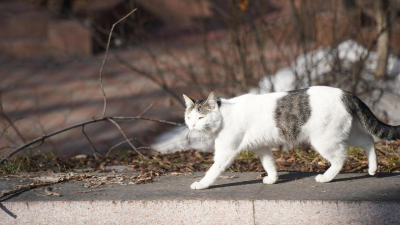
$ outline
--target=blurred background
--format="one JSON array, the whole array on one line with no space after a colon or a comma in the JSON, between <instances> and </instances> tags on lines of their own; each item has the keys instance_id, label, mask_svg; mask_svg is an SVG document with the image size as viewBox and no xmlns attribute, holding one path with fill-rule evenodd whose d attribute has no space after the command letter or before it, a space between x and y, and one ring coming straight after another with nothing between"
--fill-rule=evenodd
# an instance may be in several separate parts
<instances>
[{"instance_id":1,"label":"blurred background","mask_svg":"<svg viewBox=\"0 0 400 225\"><path fill-rule=\"evenodd\" d=\"M4 156L15 147L33 139L85 120L102 117L103 97L100 87L99 74L110 30L114 23L136 8L135 12L116 26L111 40L110 49L103 73L104 90L107 96L107 116L136 116L153 104L144 116L183 123L184 106L182 92L194 98L205 98L212 89L221 97L226 98L246 93L265 93L277 91L284 91L318 85L334 86L353 92L369 105L377 116L384 122L400 125L400 0L156 0L0 0L0 63L1 123L0 156ZM164 124L143 121L121 124L122 129L137 147L150 146L164 153L176 151L186 148L183 129ZM79 128L58 135L46 141L38 150L45 152L50 151L56 155L67 156L92 153L91 146ZM85 131L99 152L104 154L113 146L125 140L111 123L100 122L85 126ZM209 141L203 141L200 145L190 146L211 152ZM125 149L130 146L125 143L118 146Z\"/></svg>"}]
</instances>

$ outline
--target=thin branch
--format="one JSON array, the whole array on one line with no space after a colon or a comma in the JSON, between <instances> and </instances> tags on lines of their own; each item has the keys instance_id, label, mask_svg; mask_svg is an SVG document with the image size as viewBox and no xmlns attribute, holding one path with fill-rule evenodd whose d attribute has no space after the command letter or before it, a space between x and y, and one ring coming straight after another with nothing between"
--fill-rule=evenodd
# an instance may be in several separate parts
<instances>
[{"instance_id":1,"label":"thin branch","mask_svg":"<svg viewBox=\"0 0 400 225\"><path fill-rule=\"evenodd\" d=\"M127 140L126 140L124 141L123 141L111 147L108 151L106 155L106 157L108 157L112 150L121 145L127 142ZM130 138L132 139L127 139L130 141L134 140L136 138Z\"/></svg>"},{"instance_id":2,"label":"thin branch","mask_svg":"<svg viewBox=\"0 0 400 225\"><path fill-rule=\"evenodd\" d=\"M120 126L112 119L109 118L108 121L109 121L115 125L119 130L121 134L122 134L126 141L127 141L134 151L135 151L141 156L144 158L148 158L146 157L140 153L137 149L131 142L127 137Z\"/></svg>"},{"instance_id":3,"label":"thin branch","mask_svg":"<svg viewBox=\"0 0 400 225\"><path fill-rule=\"evenodd\" d=\"M153 101L148 107L147 106L145 110L143 110L139 115L138 113L138 117L141 117L143 115L154 105L155 101Z\"/></svg>"},{"instance_id":4,"label":"thin branch","mask_svg":"<svg viewBox=\"0 0 400 225\"><path fill-rule=\"evenodd\" d=\"M47 186L60 183L68 182L72 180L78 181L82 180L87 177L91 177L91 175L84 174L72 175L68 174L54 181L45 181L47 182L36 181L33 183L28 184L20 186L16 189L3 191L0 196L0 202L8 199L14 195L15 194L19 194L21 193L29 190Z\"/></svg>"},{"instance_id":5,"label":"thin branch","mask_svg":"<svg viewBox=\"0 0 400 225\"><path fill-rule=\"evenodd\" d=\"M0 140L3 136L11 126L11 124L8 124L3 130L1 134L0 135Z\"/></svg>"},{"instance_id":6,"label":"thin branch","mask_svg":"<svg viewBox=\"0 0 400 225\"><path fill-rule=\"evenodd\" d=\"M11 195L20 193L33 189L37 188L51 185L63 182L65 182L65 180L62 180L60 179L56 181L42 182L37 182L25 185L20 187L13 190L3 192L0 196L1 201L2 200L6 200L4 198Z\"/></svg>"},{"instance_id":7,"label":"thin branch","mask_svg":"<svg viewBox=\"0 0 400 225\"><path fill-rule=\"evenodd\" d=\"M4 147L0 147L0 150L7 149L11 149L9 148L15 149L18 147L14 146L2 146ZM26 148L27 149L33 149L41 146L44 142L44 140L41 140L41 144L40 142L37 146Z\"/></svg>"},{"instance_id":8,"label":"thin branch","mask_svg":"<svg viewBox=\"0 0 400 225\"><path fill-rule=\"evenodd\" d=\"M169 94L179 103L183 106L185 106L184 101L183 103L182 97L178 95L172 90L166 84L152 76L152 73L148 72L145 71L138 68L126 61L116 54L114 54L115 59L123 66L127 68L141 76L146 78L152 81L153 82L163 90Z\"/></svg>"},{"instance_id":9,"label":"thin branch","mask_svg":"<svg viewBox=\"0 0 400 225\"><path fill-rule=\"evenodd\" d=\"M84 129L85 125L82 125L82 132L90 144L92 148L92 149L95 153L96 154L102 158L102 156L98 151L92 142L87 135Z\"/></svg>"},{"instance_id":10,"label":"thin branch","mask_svg":"<svg viewBox=\"0 0 400 225\"><path fill-rule=\"evenodd\" d=\"M6 149L10 149L10 148L14 149L17 147L15 146L2 146L1 148L0 146L0 150Z\"/></svg>"},{"instance_id":11,"label":"thin branch","mask_svg":"<svg viewBox=\"0 0 400 225\"><path fill-rule=\"evenodd\" d=\"M20 119L18 119L14 121L11 120L7 115L3 114L4 117L8 122L14 130L19 138L20 138L23 143L26 143L27 142L23 135L22 134L17 127L16 127L14 122L18 120Z\"/></svg>"},{"instance_id":12,"label":"thin branch","mask_svg":"<svg viewBox=\"0 0 400 225\"><path fill-rule=\"evenodd\" d=\"M14 121L13 121L5 114L3 106L2 96L2 92L0 89L0 116L2 117L2 121L4 125L5 129L1 136L6 132L8 127L7 128L5 120L6 121L10 124L8 125L11 126L14 130L19 138L21 139L23 143L26 143L26 140L21 133L17 127L16 127L14 123L16 120ZM20 119L16 119L18 120Z\"/></svg>"},{"instance_id":13,"label":"thin branch","mask_svg":"<svg viewBox=\"0 0 400 225\"><path fill-rule=\"evenodd\" d=\"M10 157L22 150L25 149L35 143L43 141L46 139L69 130L89 124L95 123L101 121L108 121L109 119L116 120L130 121L137 120L144 120L163 123L173 125L179 126L183 126L182 124L168 121L164 120L160 120L151 118L139 117L105 117L101 118L96 118L73 125L43 136L37 138L31 141L20 146L10 153L3 158L0 162L0 164L1 164Z\"/></svg>"},{"instance_id":14,"label":"thin branch","mask_svg":"<svg viewBox=\"0 0 400 225\"><path fill-rule=\"evenodd\" d=\"M105 63L107 59L109 47L113 31L115 26L122 21L128 17L134 12L137 10L136 8L112 25L112 27L110 31L105 54L100 71L99 75L100 85L103 96L104 105L103 110L102 117L105 117L106 113L106 107L107 105L106 100L106 96L103 85L103 79L102 74Z\"/></svg>"},{"instance_id":15,"label":"thin branch","mask_svg":"<svg viewBox=\"0 0 400 225\"><path fill-rule=\"evenodd\" d=\"M112 117L106 117L106 119L109 118L116 120L124 120L129 122L133 120L145 120L150 121L163 123L178 126L184 126L184 125L179 123L163 120L155 119L151 118L139 117L119 117L116 116Z\"/></svg>"}]
</instances>

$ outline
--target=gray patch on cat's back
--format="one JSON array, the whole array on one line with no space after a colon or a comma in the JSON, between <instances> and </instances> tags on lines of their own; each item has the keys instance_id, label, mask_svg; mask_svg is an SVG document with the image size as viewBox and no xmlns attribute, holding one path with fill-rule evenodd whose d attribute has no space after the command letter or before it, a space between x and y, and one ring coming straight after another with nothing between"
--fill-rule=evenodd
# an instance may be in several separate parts
<instances>
[{"instance_id":1,"label":"gray patch on cat's back","mask_svg":"<svg viewBox=\"0 0 400 225\"><path fill-rule=\"evenodd\" d=\"M298 135L301 131L302 126L306 123L311 116L311 112L310 101L309 96L307 92L308 88L299 90L289 91L287 95L282 97L277 100L276 107L274 113L274 118L279 131L281 137L286 140L296 140Z\"/></svg>"}]
</instances>

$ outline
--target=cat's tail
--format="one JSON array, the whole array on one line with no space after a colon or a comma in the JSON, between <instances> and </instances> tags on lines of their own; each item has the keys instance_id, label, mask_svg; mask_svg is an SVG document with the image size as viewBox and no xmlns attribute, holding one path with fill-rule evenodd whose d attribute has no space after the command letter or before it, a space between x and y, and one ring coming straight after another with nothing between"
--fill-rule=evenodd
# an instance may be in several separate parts
<instances>
[{"instance_id":1,"label":"cat's tail","mask_svg":"<svg viewBox=\"0 0 400 225\"><path fill-rule=\"evenodd\" d=\"M342 99L348 112L354 116L358 117L362 125L367 131L367 132L380 138L380 139L391 140L395 140L400 139L400 126L392 126L384 123L379 120L371 111L365 103L361 101L358 97L348 92L343 92Z\"/></svg>"}]
</instances>

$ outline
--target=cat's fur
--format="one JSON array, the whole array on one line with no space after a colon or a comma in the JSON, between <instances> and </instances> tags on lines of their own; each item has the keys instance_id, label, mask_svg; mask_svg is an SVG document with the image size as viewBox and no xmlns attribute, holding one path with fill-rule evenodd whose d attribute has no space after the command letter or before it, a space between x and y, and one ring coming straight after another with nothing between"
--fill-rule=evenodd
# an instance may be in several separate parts
<instances>
[{"instance_id":1,"label":"cat's fur","mask_svg":"<svg viewBox=\"0 0 400 225\"><path fill-rule=\"evenodd\" d=\"M329 182L339 173L347 158L346 146L356 146L364 149L368 158L370 175L374 175L377 169L377 161L372 134L382 139L395 140L400 138L400 126L390 126L379 121L362 101L354 95L336 88L319 86L315 86L307 89L258 95L248 94L230 99L218 99L213 91L206 100L195 100L183 95L186 103L185 121L190 130L200 130L215 138L215 150L214 163L208 171L203 179L190 185L192 189L204 189L209 187L232 162L239 153L244 150L254 151L259 157L268 176L262 181L267 184L274 184L278 179L275 163L271 148L287 143L309 142L321 155L331 163L331 167L324 173L316 177L316 182Z\"/></svg>"}]
</instances>

